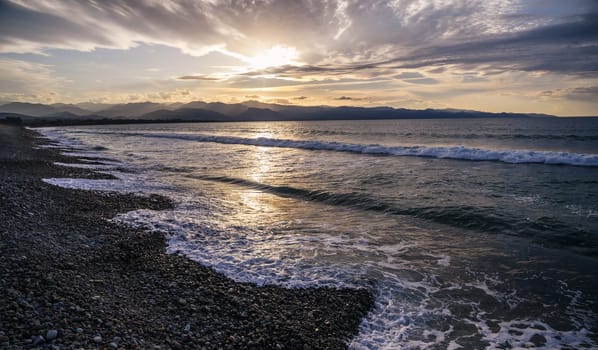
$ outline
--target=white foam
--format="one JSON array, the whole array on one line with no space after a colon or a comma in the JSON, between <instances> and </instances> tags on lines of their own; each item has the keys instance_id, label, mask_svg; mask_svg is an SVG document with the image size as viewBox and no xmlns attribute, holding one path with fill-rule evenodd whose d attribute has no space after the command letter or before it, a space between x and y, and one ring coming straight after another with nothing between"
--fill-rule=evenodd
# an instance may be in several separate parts
<instances>
[{"instance_id":1,"label":"white foam","mask_svg":"<svg viewBox=\"0 0 598 350\"><path fill-rule=\"evenodd\" d=\"M571 204L570 205L566 205L566 209L568 209L574 215L587 218L598 217L598 211L591 209L585 208L579 205L575 205Z\"/></svg>"},{"instance_id":2,"label":"white foam","mask_svg":"<svg viewBox=\"0 0 598 350\"><path fill-rule=\"evenodd\" d=\"M143 227L164 233L168 239L167 252L182 254L239 282L249 282L259 285L273 284L293 288L320 286L337 287L341 286L362 287L348 281L352 279L360 279L362 274L361 268L351 271L339 266L322 266L313 259L322 257L321 253L343 239L336 236L321 234L315 240L311 237L300 236L295 234L284 234L259 231L239 225L229 225L217 226L211 219L212 214L203 204L190 205L188 201L184 206L180 206L173 210L165 211L139 210L117 215L113 220L137 227ZM319 249L321 254L315 254Z\"/></svg>"},{"instance_id":3,"label":"white foam","mask_svg":"<svg viewBox=\"0 0 598 350\"><path fill-rule=\"evenodd\" d=\"M437 260L438 265L446 267L450 266L450 256L446 255Z\"/></svg>"},{"instance_id":4,"label":"white foam","mask_svg":"<svg viewBox=\"0 0 598 350\"><path fill-rule=\"evenodd\" d=\"M146 194L147 193L156 193L169 188L169 186L156 182L141 181L138 179L90 179L68 178L44 178L43 181L49 184L65 188L74 189L79 189L97 191Z\"/></svg>"},{"instance_id":5,"label":"white foam","mask_svg":"<svg viewBox=\"0 0 598 350\"><path fill-rule=\"evenodd\" d=\"M505 348L504 344L509 344L508 348L519 349L527 348L550 349L556 349L561 348L565 345L569 348L589 348L592 344L597 345L591 339L588 329L583 328L577 331L564 331L556 330L546 323L533 320L517 319L515 320L498 322L499 331L492 331L485 321L476 322L475 324L479 331L484 335L483 339L489 343L487 349L496 350ZM537 348L531 340L535 336L541 336L546 342Z\"/></svg>"},{"instance_id":6,"label":"white foam","mask_svg":"<svg viewBox=\"0 0 598 350\"><path fill-rule=\"evenodd\" d=\"M55 165L66 167L80 168L83 169L111 169L115 168L115 164L88 164L74 163L70 163L54 162Z\"/></svg>"}]
</instances>

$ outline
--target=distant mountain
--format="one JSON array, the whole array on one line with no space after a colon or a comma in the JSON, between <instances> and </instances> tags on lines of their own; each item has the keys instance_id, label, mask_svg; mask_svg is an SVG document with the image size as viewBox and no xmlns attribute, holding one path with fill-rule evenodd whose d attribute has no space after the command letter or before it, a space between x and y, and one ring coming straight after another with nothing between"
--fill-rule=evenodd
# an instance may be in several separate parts
<instances>
[{"instance_id":1,"label":"distant mountain","mask_svg":"<svg viewBox=\"0 0 598 350\"><path fill-rule=\"evenodd\" d=\"M168 120L191 121L230 121L232 118L217 112L203 109L191 108L182 108L174 111L168 110L159 110L142 115L137 119L146 120Z\"/></svg>"},{"instance_id":2,"label":"distant mountain","mask_svg":"<svg viewBox=\"0 0 598 350\"><path fill-rule=\"evenodd\" d=\"M83 103L78 103L74 105L78 107L92 112L96 112L107 109L114 106L114 104L97 103L89 102L85 102Z\"/></svg>"},{"instance_id":3,"label":"distant mountain","mask_svg":"<svg viewBox=\"0 0 598 350\"><path fill-rule=\"evenodd\" d=\"M57 110L57 113L61 113L66 112L81 116L90 114L91 110L86 109L82 108L79 106L71 104L67 104L57 103L55 104L49 105L56 110Z\"/></svg>"},{"instance_id":4,"label":"distant mountain","mask_svg":"<svg viewBox=\"0 0 598 350\"><path fill-rule=\"evenodd\" d=\"M238 115L238 120L247 121L273 121L289 119L282 114L267 108L257 108L249 107L245 111Z\"/></svg>"},{"instance_id":5,"label":"distant mountain","mask_svg":"<svg viewBox=\"0 0 598 350\"><path fill-rule=\"evenodd\" d=\"M74 105L62 104L55 104L49 105L17 102L13 102L0 106L0 112L7 113L14 113L37 117L53 115L54 114L65 112L71 113L77 115L83 115L90 114L90 111L84 110Z\"/></svg>"},{"instance_id":6,"label":"distant mountain","mask_svg":"<svg viewBox=\"0 0 598 350\"><path fill-rule=\"evenodd\" d=\"M106 109L98 111L97 114L107 117L121 117L125 118L138 117L148 113L156 111L160 109L166 109L167 105L162 104L158 103L148 102L142 102L140 103L135 103L121 104L115 105Z\"/></svg>"},{"instance_id":7,"label":"distant mountain","mask_svg":"<svg viewBox=\"0 0 598 350\"><path fill-rule=\"evenodd\" d=\"M213 111L229 116L237 116L244 112L248 109L248 106L241 104L227 104L219 102L206 103L199 101L188 103L183 106L185 108L197 108L209 110Z\"/></svg>"},{"instance_id":8,"label":"distant mountain","mask_svg":"<svg viewBox=\"0 0 598 350\"><path fill-rule=\"evenodd\" d=\"M440 110L432 109L419 110L387 107L358 107L344 106L340 107L322 106L300 106L262 103L258 101L247 101L240 103L229 104L217 102L194 101L189 103L177 103L165 104L150 102L133 103L112 105L92 104L56 104L48 105L16 102L0 105L0 115L18 114L26 122L33 120L39 124L45 121L62 122L72 125L78 121L124 122L145 121L151 122L182 121L276 121L299 120L342 120L373 119L420 119L443 118L486 118L553 117L547 115L515 113L492 113L467 110L447 109ZM90 109L81 108L88 106ZM98 110L93 112L89 109Z\"/></svg>"}]
</instances>

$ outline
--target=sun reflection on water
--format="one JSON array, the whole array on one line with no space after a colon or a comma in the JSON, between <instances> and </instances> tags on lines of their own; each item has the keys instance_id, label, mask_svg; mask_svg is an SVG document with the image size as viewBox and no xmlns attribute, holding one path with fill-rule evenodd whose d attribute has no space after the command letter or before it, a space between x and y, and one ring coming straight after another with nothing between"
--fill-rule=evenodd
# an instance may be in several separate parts
<instances>
[{"instance_id":1,"label":"sun reflection on water","mask_svg":"<svg viewBox=\"0 0 598 350\"><path fill-rule=\"evenodd\" d=\"M246 214L245 220L253 222L262 220L255 215L266 215L276 213L279 209L278 197L268 195L257 189L243 188L238 191L240 204L248 209L241 212ZM270 147L252 147L252 151L246 154L246 160L245 158L247 172L240 176L260 184L267 183L274 166L271 152L275 151ZM255 133L254 138L272 138L274 134L266 130Z\"/></svg>"}]
</instances>

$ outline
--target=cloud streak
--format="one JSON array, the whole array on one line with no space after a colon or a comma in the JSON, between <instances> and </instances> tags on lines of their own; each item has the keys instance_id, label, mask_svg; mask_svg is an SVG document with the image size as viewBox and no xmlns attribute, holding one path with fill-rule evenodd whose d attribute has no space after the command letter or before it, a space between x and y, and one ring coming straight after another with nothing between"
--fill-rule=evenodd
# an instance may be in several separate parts
<instances>
[{"instance_id":1,"label":"cloud streak","mask_svg":"<svg viewBox=\"0 0 598 350\"><path fill-rule=\"evenodd\" d=\"M220 78L214 77L206 75L200 75L193 75L181 76L176 79L183 80L197 80L214 81L223 80Z\"/></svg>"}]
</instances>

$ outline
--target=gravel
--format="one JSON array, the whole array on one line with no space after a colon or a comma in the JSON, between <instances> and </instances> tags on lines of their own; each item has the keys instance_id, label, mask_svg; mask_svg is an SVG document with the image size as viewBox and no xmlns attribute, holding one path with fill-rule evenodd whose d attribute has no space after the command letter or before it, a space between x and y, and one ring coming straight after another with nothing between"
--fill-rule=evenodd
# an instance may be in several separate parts
<instances>
[{"instance_id":1,"label":"gravel","mask_svg":"<svg viewBox=\"0 0 598 350\"><path fill-rule=\"evenodd\" d=\"M286 289L273 286L258 287L252 284L236 283L213 271L183 257L165 254L164 238L159 234L117 225L107 220L119 213L140 208L159 210L173 206L168 199L157 196L142 197L129 195L65 189L46 184L40 179L50 177L107 178L111 176L82 169L54 166L53 162L76 162L52 149L36 149L32 146L46 142L34 132L19 127L0 124L0 275L0 349L46 348L73 349L85 348L164 349L346 349L348 342L358 331L360 321L373 305L372 296L365 290L337 289Z\"/></svg>"}]
</instances>

